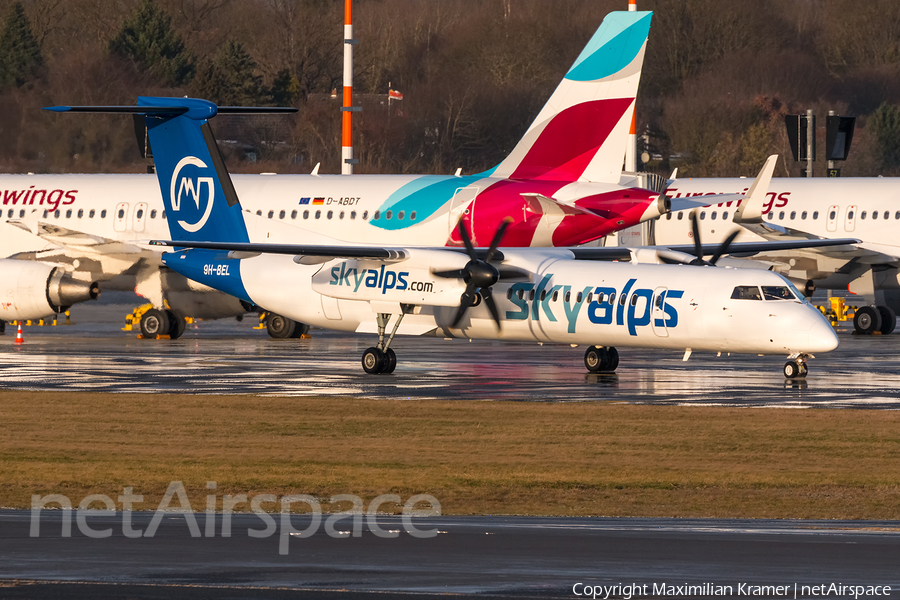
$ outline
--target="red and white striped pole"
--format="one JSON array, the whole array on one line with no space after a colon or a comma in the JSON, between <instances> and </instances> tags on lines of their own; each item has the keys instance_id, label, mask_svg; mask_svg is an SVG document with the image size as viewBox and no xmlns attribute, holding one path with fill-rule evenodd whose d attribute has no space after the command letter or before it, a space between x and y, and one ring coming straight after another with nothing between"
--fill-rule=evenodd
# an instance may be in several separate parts
<instances>
[{"instance_id":1,"label":"red and white striped pole","mask_svg":"<svg viewBox=\"0 0 900 600\"><path fill-rule=\"evenodd\" d=\"M361 109L353 107L352 98L353 58L353 45L359 42L353 38L352 25L352 0L345 0L344 43L343 101L342 106L342 174L353 174L353 164L359 163L353 158L352 137L352 113Z\"/></svg>"},{"instance_id":2,"label":"red and white striped pole","mask_svg":"<svg viewBox=\"0 0 900 600\"><path fill-rule=\"evenodd\" d=\"M637 148L636 125L636 105L635 110L632 115L632 122L630 128L626 149L625 158L624 170L628 172L637 172ZM628 5L628 11L631 12L637 11L636 0L629 0Z\"/></svg>"}]
</instances>

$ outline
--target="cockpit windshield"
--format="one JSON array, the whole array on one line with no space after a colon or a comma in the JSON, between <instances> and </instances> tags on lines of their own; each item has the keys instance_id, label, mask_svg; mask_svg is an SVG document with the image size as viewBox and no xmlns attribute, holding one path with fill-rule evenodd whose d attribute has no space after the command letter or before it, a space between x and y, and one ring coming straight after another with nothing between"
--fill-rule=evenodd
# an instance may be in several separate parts
<instances>
[{"instance_id":1,"label":"cockpit windshield","mask_svg":"<svg viewBox=\"0 0 900 600\"><path fill-rule=\"evenodd\" d=\"M736 286L733 291L730 299L753 300L762 300L758 286Z\"/></svg>"},{"instance_id":2,"label":"cockpit windshield","mask_svg":"<svg viewBox=\"0 0 900 600\"><path fill-rule=\"evenodd\" d=\"M763 295L765 300L795 300L797 299L791 290L786 286L762 286Z\"/></svg>"}]
</instances>

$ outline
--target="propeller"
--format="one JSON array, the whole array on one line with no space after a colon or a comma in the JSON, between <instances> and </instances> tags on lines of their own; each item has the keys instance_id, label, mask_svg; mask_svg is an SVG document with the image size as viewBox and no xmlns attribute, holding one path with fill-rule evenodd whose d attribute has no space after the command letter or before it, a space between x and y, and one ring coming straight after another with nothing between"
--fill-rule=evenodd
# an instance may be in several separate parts
<instances>
[{"instance_id":1,"label":"propeller","mask_svg":"<svg viewBox=\"0 0 900 600\"><path fill-rule=\"evenodd\" d=\"M455 328L462 319L468 308L477 305L479 293L484 301L498 329L501 328L500 314L492 295L491 286L497 283L506 272L502 272L490 263L497 256L497 249L508 227L514 221L510 216L503 220L495 233L484 259L479 259L462 219L460 219L458 226L460 236L463 241L470 260L462 269L443 271L436 271L432 273L435 277L462 279L466 284L466 288L460 299L460 305L450 327ZM520 277L521 273L515 272L512 277Z\"/></svg>"},{"instance_id":2,"label":"propeller","mask_svg":"<svg viewBox=\"0 0 900 600\"><path fill-rule=\"evenodd\" d=\"M704 260L705 253L703 249L700 237L700 230L696 210L690 214L694 246L694 258L690 260L686 260L685 255L679 252L669 252L663 251L659 253L659 258L664 262L671 264L685 264L699 266L714 266L721 257L727 253L730 246L740 233L739 229L734 230L716 250L712 255L709 261Z\"/></svg>"}]
</instances>

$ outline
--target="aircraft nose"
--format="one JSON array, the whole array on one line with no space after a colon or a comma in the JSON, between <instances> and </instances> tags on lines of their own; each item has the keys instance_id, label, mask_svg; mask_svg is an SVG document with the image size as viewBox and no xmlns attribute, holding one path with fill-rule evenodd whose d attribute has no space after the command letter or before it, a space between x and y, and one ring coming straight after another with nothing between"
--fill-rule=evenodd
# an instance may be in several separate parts
<instances>
[{"instance_id":1,"label":"aircraft nose","mask_svg":"<svg viewBox=\"0 0 900 600\"><path fill-rule=\"evenodd\" d=\"M814 324L809 333L810 352L828 352L837 348L839 343L838 336L830 324L821 313L814 309L817 317Z\"/></svg>"}]
</instances>

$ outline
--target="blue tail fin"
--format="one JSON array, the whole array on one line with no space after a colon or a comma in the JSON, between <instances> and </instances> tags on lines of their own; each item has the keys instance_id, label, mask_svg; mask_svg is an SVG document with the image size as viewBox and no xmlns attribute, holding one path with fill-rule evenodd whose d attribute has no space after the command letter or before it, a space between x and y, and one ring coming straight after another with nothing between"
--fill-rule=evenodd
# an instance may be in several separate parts
<instances>
[{"instance_id":1,"label":"blue tail fin","mask_svg":"<svg viewBox=\"0 0 900 600\"><path fill-rule=\"evenodd\" d=\"M239 201L210 127L207 121L219 112L249 113L260 112L291 112L297 109L271 108L218 107L209 101L186 98L139 97L137 106L116 106L52 107L47 109L57 112L98 112L143 115L154 156L161 193L164 201L171 238L176 241L197 241L250 242Z\"/></svg>"}]
</instances>

